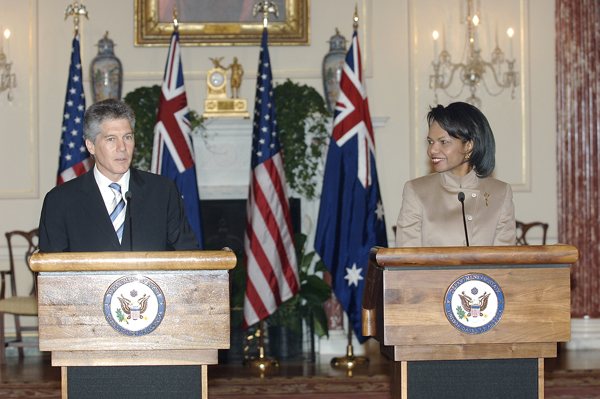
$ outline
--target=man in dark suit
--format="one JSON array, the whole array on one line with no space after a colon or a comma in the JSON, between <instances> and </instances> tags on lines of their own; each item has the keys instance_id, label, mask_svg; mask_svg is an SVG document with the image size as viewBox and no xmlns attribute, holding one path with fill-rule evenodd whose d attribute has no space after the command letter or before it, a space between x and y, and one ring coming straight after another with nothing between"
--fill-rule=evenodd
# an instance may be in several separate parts
<instances>
[{"instance_id":1,"label":"man in dark suit","mask_svg":"<svg viewBox=\"0 0 600 399\"><path fill-rule=\"evenodd\" d=\"M74 252L137 251L199 250L199 243L186 218L185 206L174 182L169 178L140 171L130 167L133 155L135 118L131 108L121 101L109 99L93 104L85 113L83 132L87 148L95 161L95 166L84 175L55 187L46 195L40 219L39 234L39 247L41 252ZM68 393L71 398L115 399L125 397L133 399L154 397L180 399L197 397L200 389L200 366L151 366L145 367L68 367ZM126 382L135 387L124 392L120 387ZM131 213L132 228L130 236L129 217ZM124 200L130 196L128 205Z\"/></svg>"},{"instance_id":2,"label":"man in dark suit","mask_svg":"<svg viewBox=\"0 0 600 399\"><path fill-rule=\"evenodd\" d=\"M57 186L46 195L40 221L40 239L39 244L41 252L90 252L132 250L138 251L199 250L198 240L187 222L184 203L174 182L166 177L130 168L133 154L135 117L131 109L123 102L111 99L93 104L85 113L83 132L87 148L95 161L95 167L80 177ZM122 222L122 237L120 241L110 216L115 198L114 191L108 185L112 183L118 183L124 197L128 191L132 197L123 211ZM133 227L130 235L129 216Z\"/></svg>"}]
</instances>

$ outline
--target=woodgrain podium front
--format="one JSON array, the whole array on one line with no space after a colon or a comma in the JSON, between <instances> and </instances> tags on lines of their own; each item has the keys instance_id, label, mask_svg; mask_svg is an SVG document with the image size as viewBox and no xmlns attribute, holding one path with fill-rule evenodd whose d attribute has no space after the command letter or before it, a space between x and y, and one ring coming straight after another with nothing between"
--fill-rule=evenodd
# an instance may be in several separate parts
<instances>
[{"instance_id":1,"label":"woodgrain podium front","mask_svg":"<svg viewBox=\"0 0 600 399\"><path fill-rule=\"evenodd\" d=\"M52 351L52 365L62 367L62 397L67 398L69 376L67 370L72 367L95 366L201 366L201 398L207 398L207 365L218 363L218 349L228 349L230 333L229 281L228 270L236 266L236 256L230 251L183 251L175 252L35 253L31 259L31 269L38 273L39 347L41 351ZM124 391L122 397L129 397Z\"/></svg>"},{"instance_id":2,"label":"woodgrain podium front","mask_svg":"<svg viewBox=\"0 0 600 399\"><path fill-rule=\"evenodd\" d=\"M381 351L393 361L389 388L393 398L470 398L479 389L482 397L544 398L544 358L557 356L557 342L570 341L570 265L578 259L577 248L566 245L548 246L405 248L372 248L363 297L363 335L375 337L381 343ZM445 373L453 373L454 368L465 371L446 380ZM511 379L521 381L523 392L511 385ZM511 393L493 392L513 388ZM415 376L419 371L425 375Z\"/></svg>"}]
</instances>

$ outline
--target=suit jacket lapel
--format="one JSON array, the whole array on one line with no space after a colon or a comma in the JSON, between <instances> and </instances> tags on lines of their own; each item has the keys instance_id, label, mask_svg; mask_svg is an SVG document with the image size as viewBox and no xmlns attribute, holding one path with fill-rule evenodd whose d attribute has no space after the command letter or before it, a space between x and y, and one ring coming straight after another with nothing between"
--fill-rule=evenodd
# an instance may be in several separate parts
<instances>
[{"instance_id":1,"label":"suit jacket lapel","mask_svg":"<svg viewBox=\"0 0 600 399\"><path fill-rule=\"evenodd\" d=\"M112 246L116 250L120 250L121 245L112 224L94 176L94 167L85 174L82 183L81 190L86 194L81 204L88 214L90 222L90 228L94 228L98 230L100 235L98 239L103 241Z\"/></svg>"}]
</instances>

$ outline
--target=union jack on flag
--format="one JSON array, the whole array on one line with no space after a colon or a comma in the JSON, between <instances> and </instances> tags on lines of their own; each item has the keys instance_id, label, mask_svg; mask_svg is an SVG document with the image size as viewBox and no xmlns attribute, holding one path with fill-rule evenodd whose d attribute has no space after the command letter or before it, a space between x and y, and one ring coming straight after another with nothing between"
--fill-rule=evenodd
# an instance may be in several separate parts
<instances>
[{"instance_id":1,"label":"union jack on flag","mask_svg":"<svg viewBox=\"0 0 600 399\"><path fill-rule=\"evenodd\" d=\"M86 108L82 77L82 68L80 54L79 38L77 34L73 39L71 59L63 117L59 162L59 166L57 176L57 185L72 179L83 174L92 167L94 163L87 150L83 136L83 123L85 110Z\"/></svg>"},{"instance_id":2,"label":"union jack on flag","mask_svg":"<svg viewBox=\"0 0 600 399\"><path fill-rule=\"evenodd\" d=\"M256 99L254 115L250 186L246 212L245 253L245 262L247 274L247 283L245 296L243 325L244 329L272 314L280 304L299 292L300 288L290 211L286 189L286 182L274 104L271 66L267 44L268 32L264 29L262 38L258 69Z\"/></svg>"},{"instance_id":3,"label":"union jack on flag","mask_svg":"<svg viewBox=\"0 0 600 399\"><path fill-rule=\"evenodd\" d=\"M345 60L340 83L340 92L335 109L333 133L328 151L315 242L315 249L322 259L332 275L332 287L337 298L348 315L350 323L360 343L367 339L362 334L362 299L366 272L370 249L374 246L387 246L384 214L375 164L375 151L373 130L369 110L366 89L363 78L360 51L356 29Z\"/></svg>"},{"instance_id":4,"label":"union jack on flag","mask_svg":"<svg viewBox=\"0 0 600 399\"><path fill-rule=\"evenodd\" d=\"M164 175L174 180L185 203L188 222L196 235L202 249L202 238L200 209L190 122L180 53L179 34L177 30L172 35L159 102L157 120L154 131L154 138L151 168L152 173Z\"/></svg>"}]
</instances>

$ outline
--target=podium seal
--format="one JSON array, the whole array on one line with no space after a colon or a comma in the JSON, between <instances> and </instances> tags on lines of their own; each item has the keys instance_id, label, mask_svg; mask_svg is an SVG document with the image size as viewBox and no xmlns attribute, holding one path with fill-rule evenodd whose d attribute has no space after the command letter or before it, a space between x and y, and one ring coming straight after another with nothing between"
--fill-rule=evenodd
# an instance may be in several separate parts
<instances>
[{"instance_id":1,"label":"podium seal","mask_svg":"<svg viewBox=\"0 0 600 399\"><path fill-rule=\"evenodd\" d=\"M104 296L104 311L105 317L110 326L120 333L129 336L140 336L148 334L155 330L163 320L166 305L163 292L155 282L146 277L139 275L122 277L111 284Z\"/></svg>"},{"instance_id":2,"label":"podium seal","mask_svg":"<svg viewBox=\"0 0 600 399\"><path fill-rule=\"evenodd\" d=\"M481 274L467 274L454 281L449 287L446 293L444 305L446 317L453 326L462 332L472 334L480 334L490 330L497 325L503 314L505 305L503 292L498 284L491 277Z\"/></svg>"}]
</instances>

